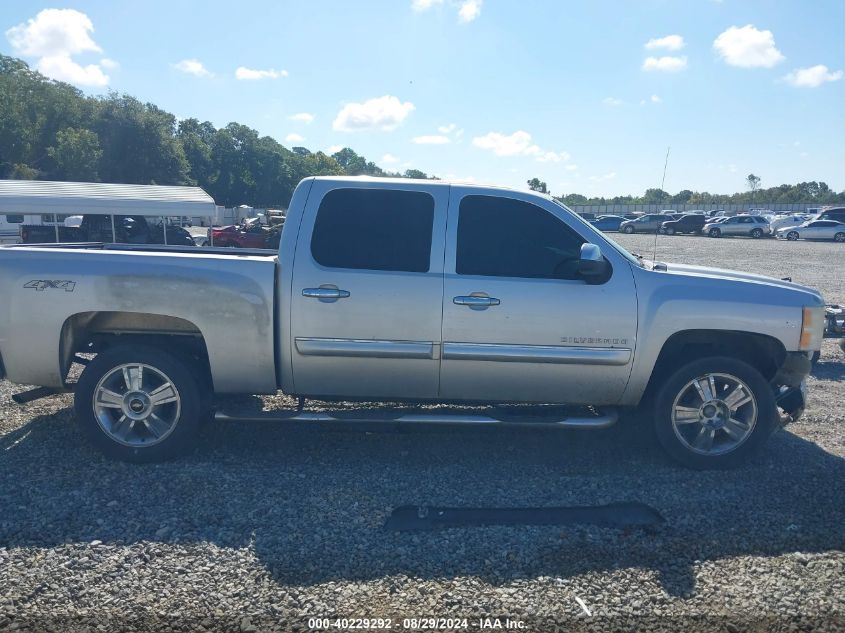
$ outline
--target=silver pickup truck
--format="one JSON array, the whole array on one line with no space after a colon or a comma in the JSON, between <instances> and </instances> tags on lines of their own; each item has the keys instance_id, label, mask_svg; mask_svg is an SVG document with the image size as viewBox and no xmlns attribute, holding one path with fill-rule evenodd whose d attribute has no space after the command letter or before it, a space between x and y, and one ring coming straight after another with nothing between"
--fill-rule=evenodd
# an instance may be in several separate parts
<instances>
[{"instance_id":1,"label":"silver pickup truck","mask_svg":"<svg viewBox=\"0 0 845 633\"><path fill-rule=\"evenodd\" d=\"M77 418L84 434L108 456L137 462L169 458L188 447L204 421L215 415L214 394L270 394L280 390L300 397L402 403L361 412L290 410L249 415L241 419L270 418L308 424L477 425L559 428L602 428L615 423L620 409L646 409L668 454L687 466L703 468L733 466L763 444L776 428L801 414L810 357L822 341L824 303L818 291L774 278L702 267L657 263L632 255L549 196L506 189L423 181L358 178L307 178L294 192L278 252L95 244L2 247L0 255L0 375L15 383L42 386L29 395L73 390ZM87 365L76 383L68 380L75 361Z\"/></svg>"}]
</instances>

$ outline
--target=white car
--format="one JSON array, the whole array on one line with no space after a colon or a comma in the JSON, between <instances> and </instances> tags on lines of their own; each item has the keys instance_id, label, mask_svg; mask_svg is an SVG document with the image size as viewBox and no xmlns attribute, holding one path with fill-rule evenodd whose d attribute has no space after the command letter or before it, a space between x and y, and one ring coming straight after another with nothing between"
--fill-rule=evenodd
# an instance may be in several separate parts
<instances>
[{"instance_id":1,"label":"white car","mask_svg":"<svg viewBox=\"0 0 845 633\"><path fill-rule=\"evenodd\" d=\"M783 228L777 231L777 236L792 241L800 239L821 240L831 240L841 243L845 242L845 223L829 220L813 220L796 227L789 227Z\"/></svg>"},{"instance_id":2,"label":"white car","mask_svg":"<svg viewBox=\"0 0 845 633\"><path fill-rule=\"evenodd\" d=\"M813 219L815 219L807 215L780 215L774 217L769 220L772 229L776 234L780 229L787 228L792 228L803 224Z\"/></svg>"}]
</instances>

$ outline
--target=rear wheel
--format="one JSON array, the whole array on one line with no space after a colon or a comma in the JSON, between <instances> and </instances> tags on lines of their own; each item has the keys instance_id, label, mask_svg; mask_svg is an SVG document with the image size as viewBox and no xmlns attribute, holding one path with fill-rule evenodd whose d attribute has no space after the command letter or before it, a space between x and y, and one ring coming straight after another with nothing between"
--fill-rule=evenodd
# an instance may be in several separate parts
<instances>
[{"instance_id":1,"label":"rear wheel","mask_svg":"<svg viewBox=\"0 0 845 633\"><path fill-rule=\"evenodd\" d=\"M845 242L845 232L839 232L834 235L834 241L837 242L841 243Z\"/></svg>"},{"instance_id":2,"label":"rear wheel","mask_svg":"<svg viewBox=\"0 0 845 633\"><path fill-rule=\"evenodd\" d=\"M791 241L795 241L799 239L799 233L796 231L791 231L787 233L787 240Z\"/></svg>"},{"instance_id":3,"label":"rear wheel","mask_svg":"<svg viewBox=\"0 0 845 633\"><path fill-rule=\"evenodd\" d=\"M698 469L727 468L740 464L763 445L777 425L778 415L773 391L759 371L742 361L727 357L710 357L688 363L669 376L657 393L654 414L656 433L661 444L670 456L685 466Z\"/></svg>"},{"instance_id":4,"label":"rear wheel","mask_svg":"<svg viewBox=\"0 0 845 633\"><path fill-rule=\"evenodd\" d=\"M756 228L751 231L751 237L757 239L761 238L763 236L763 232L762 229Z\"/></svg>"},{"instance_id":5,"label":"rear wheel","mask_svg":"<svg viewBox=\"0 0 845 633\"><path fill-rule=\"evenodd\" d=\"M719 228L714 227L709 230L709 236L713 238L716 238L721 237L721 232Z\"/></svg>"},{"instance_id":6,"label":"rear wheel","mask_svg":"<svg viewBox=\"0 0 845 633\"><path fill-rule=\"evenodd\" d=\"M674 227L666 227L664 230L664 232L668 235L674 235L676 231Z\"/></svg>"},{"instance_id":7,"label":"rear wheel","mask_svg":"<svg viewBox=\"0 0 845 633\"><path fill-rule=\"evenodd\" d=\"M185 451L193 442L206 411L206 405L201 395L197 378L189 363L176 356L154 348L126 344L100 353L88 364L80 378L75 391L75 411L78 424L89 441L109 458L141 463L167 460Z\"/></svg>"}]
</instances>

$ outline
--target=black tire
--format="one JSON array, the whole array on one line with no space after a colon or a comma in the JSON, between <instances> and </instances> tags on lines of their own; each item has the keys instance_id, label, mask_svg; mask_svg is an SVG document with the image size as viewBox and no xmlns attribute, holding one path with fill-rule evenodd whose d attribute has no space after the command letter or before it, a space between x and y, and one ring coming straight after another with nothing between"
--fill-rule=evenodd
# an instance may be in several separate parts
<instances>
[{"instance_id":1,"label":"black tire","mask_svg":"<svg viewBox=\"0 0 845 633\"><path fill-rule=\"evenodd\" d=\"M666 227L664 230L665 234L670 235L674 235L676 231L674 227Z\"/></svg>"},{"instance_id":2,"label":"black tire","mask_svg":"<svg viewBox=\"0 0 845 633\"><path fill-rule=\"evenodd\" d=\"M751 237L755 239L759 239L763 236L763 232L760 228L756 228L751 231Z\"/></svg>"},{"instance_id":3,"label":"black tire","mask_svg":"<svg viewBox=\"0 0 845 633\"><path fill-rule=\"evenodd\" d=\"M183 453L193 444L202 422L209 414L209 399L202 395L199 382L202 372L198 372L188 360L153 347L134 345L124 345L101 352L87 365L76 386L74 403L76 420L84 436L108 458L137 463L157 462L171 459ZM174 404L172 428L159 441L150 435L150 445L122 443L109 434L99 420L95 411L94 400L100 382L122 365L142 364L166 377L175 388L178 399L178 410ZM113 415L117 417L121 412L119 408L115 408Z\"/></svg>"},{"instance_id":4,"label":"black tire","mask_svg":"<svg viewBox=\"0 0 845 633\"><path fill-rule=\"evenodd\" d=\"M632 234L635 232L635 228L630 225L626 225L628 226L623 227L622 232L626 233L627 234Z\"/></svg>"},{"instance_id":5,"label":"black tire","mask_svg":"<svg viewBox=\"0 0 845 633\"><path fill-rule=\"evenodd\" d=\"M837 232L834 236L834 241L840 243L845 243L845 232Z\"/></svg>"},{"instance_id":6,"label":"black tire","mask_svg":"<svg viewBox=\"0 0 845 633\"><path fill-rule=\"evenodd\" d=\"M719 228L714 227L710 229L708 235L712 238L717 238L721 237L721 232Z\"/></svg>"},{"instance_id":7,"label":"black tire","mask_svg":"<svg viewBox=\"0 0 845 633\"><path fill-rule=\"evenodd\" d=\"M786 239L789 241L797 241L800 237L798 232L796 231L789 231L787 234Z\"/></svg>"},{"instance_id":8,"label":"black tire","mask_svg":"<svg viewBox=\"0 0 845 633\"><path fill-rule=\"evenodd\" d=\"M814 365L819 361L820 357L820 351L815 351L811 357L811 361L812 365Z\"/></svg>"},{"instance_id":9,"label":"black tire","mask_svg":"<svg viewBox=\"0 0 845 633\"><path fill-rule=\"evenodd\" d=\"M762 446L780 423L774 394L769 384L757 369L738 359L727 357L709 357L687 363L669 375L658 389L654 402L653 412L656 434L661 445L672 458L686 467L694 469L715 469L732 468L744 462ZM726 374L739 379L745 384L753 397L753 403L756 407L756 420L747 437L730 451L717 454L702 454L689 447L679 438L672 421L672 413L676 398L680 397L692 380L706 374ZM728 439L724 431L717 431L720 438ZM693 432L699 427L689 426Z\"/></svg>"}]
</instances>

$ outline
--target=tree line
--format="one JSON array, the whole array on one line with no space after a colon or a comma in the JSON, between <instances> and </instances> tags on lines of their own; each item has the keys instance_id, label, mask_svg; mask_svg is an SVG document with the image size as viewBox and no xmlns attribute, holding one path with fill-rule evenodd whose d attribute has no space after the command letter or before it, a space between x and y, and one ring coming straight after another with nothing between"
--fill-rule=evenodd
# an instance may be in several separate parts
<instances>
[{"instance_id":1,"label":"tree line","mask_svg":"<svg viewBox=\"0 0 845 633\"><path fill-rule=\"evenodd\" d=\"M435 178L415 168L399 173L386 171L348 147L330 155L300 147L286 148L269 136L260 136L256 130L234 122L221 128L194 118L179 120L172 114L128 95L113 93L103 97L89 97L69 84L50 80L16 58L0 55L0 178L85 181L142 184L197 185L208 191L219 205L232 206L243 204L264 208L286 207L297 183L304 177L316 175L399 176L409 178ZM707 204L761 202L812 202L820 204L845 203L845 192L835 193L824 182L809 182L762 189L758 179L753 190L726 195L684 190L673 195L660 189L647 189L644 195L591 198L575 193L557 196L566 205L668 203ZM527 182L532 189L548 193L547 184L535 177Z\"/></svg>"},{"instance_id":2,"label":"tree line","mask_svg":"<svg viewBox=\"0 0 845 633\"><path fill-rule=\"evenodd\" d=\"M348 147L330 156L301 147L286 148L269 136L260 136L256 130L234 122L220 128L194 118L179 120L171 113L127 95L112 93L104 97L89 97L71 85L46 78L19 59L0 55L0 179L34 179L170 185L198 185L207 191L219 205L232 206L243 204L264 208L286 207L297 183L304 177L316 175L358 175L430 178L425 172L413 169L400 173L387 172Z\"/></svg>"}]
</instances>

